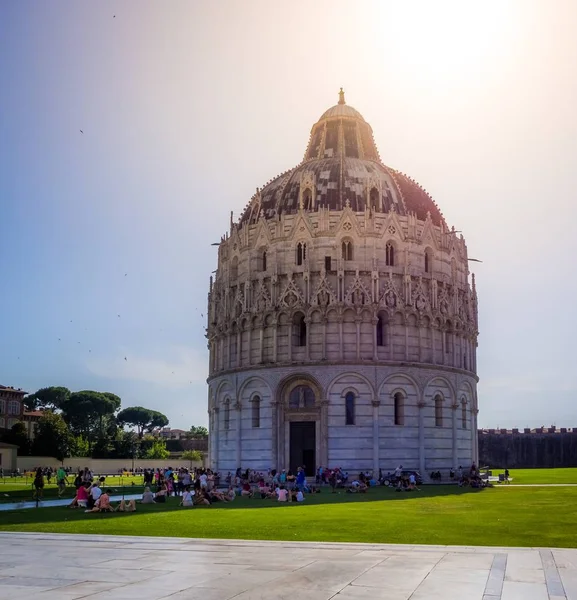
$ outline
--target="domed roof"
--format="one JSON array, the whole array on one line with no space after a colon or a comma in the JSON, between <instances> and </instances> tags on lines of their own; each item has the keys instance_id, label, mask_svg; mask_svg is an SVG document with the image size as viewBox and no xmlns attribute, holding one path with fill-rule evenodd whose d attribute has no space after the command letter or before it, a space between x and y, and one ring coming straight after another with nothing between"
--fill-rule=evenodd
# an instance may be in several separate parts
<instances>
[{"instance_id":1,"label":"domed roof","mask_svg":"<svg viewBox=\"0 0 577 600\"><path fill-rule=\"evenodd\" d=\"M301 209L315 211L322 207L341 212L348 205L354 212L363 212L367 207L380 213L394 211L401 215L414 214L421 220L425 220L429 213L434 224L439 225L445 222L439 209L428 193L409 177L396 170L382 164L373 137L372 129L356 109L346 105L343 91L341 87L338 104L328 109L313 127L304 160L301 164L270 181L253 197L240 219L240 226L256 222L261 214L268 219L275 219L284 214L293 214Z\"/></svg>"},{"instance_id":2,"label":"domed roof","mask_svg":"<svg viewBox=\"0 0 577 600\"><path fill-rule=\"evenodd\" d=\"M349 105L346 104L342 87L339 93L339 102L335 105L324 112L319 121L325 119L337 117L352 118L358 119L364 122L365 121L361 114L355 109Z\"/></svg>"}]
</instances>

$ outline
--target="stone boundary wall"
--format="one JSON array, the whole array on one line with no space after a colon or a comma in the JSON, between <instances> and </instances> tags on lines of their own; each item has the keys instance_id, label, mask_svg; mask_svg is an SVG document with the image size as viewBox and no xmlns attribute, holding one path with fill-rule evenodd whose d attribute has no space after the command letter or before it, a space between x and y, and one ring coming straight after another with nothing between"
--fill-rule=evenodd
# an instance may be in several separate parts
<instances>
[{"instance_id":1,"label":"stone boundary wall","mask_svg":"<svg viewBox=\"0 0 577 600\"><path fill-rule=\"evenodd\" d=\"M76 457L65 459L63 463L65 467L71 467L73 472L88 467L95 473L104 473L115 474L121 469L126 469L130 470L132 467L132 459L97 459ZM174 468L184 467L188 468L193 467L202 467L202 462L194 461L173 459L163 460L155 460L135 459L134 464L134 468L166 468L170 466ZM61 463L56 458L52 457L18 456L17 461L17 467L22 471L28 471L40 466L58 468Z\"/></svg>"},{"instance_id":2,"label":"stone boundary wall","mask_svg":"<svg viewBox=\"0 0 577 600\"><path fill-rule=\"evenodd\" d=\"M577 428L560 428L553 427L549 428L500 430L478 430L479 466L489 466L493 468L548 468L577 467Z\"/></svg>"}]
</instances>

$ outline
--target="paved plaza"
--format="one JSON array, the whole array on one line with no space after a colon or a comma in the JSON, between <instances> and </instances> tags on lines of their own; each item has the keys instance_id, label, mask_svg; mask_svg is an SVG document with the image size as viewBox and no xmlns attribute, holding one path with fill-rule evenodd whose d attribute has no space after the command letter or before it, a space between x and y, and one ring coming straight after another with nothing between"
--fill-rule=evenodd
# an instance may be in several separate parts
<instances>
[{"instance_id":1,"label":"paved plaza","mask_svg":"<svg viewBox=\"0 0 577 600\"><path fill-rule=\"evenodd\" d=\"M71 600L82 598L114 600L196 599L203 600L251 599L338 600L416 600L433 598L477 600L546 600L577 599L577 550L551 549L276 542L137 537L93 536L12 533L0 533L0 599Z\"/></svg>"}]
</instances>

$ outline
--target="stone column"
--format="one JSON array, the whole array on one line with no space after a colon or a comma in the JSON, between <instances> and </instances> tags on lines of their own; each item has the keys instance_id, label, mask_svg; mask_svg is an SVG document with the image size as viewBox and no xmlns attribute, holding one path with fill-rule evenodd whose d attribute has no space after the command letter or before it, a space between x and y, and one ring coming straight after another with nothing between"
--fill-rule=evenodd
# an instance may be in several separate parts
<instances>
[{"instance_id":1,"label":"stone column","mask_svg":"<svg viewBox=\"0 0 577 600\"><path fill-rule=\"evenodd\" d=\"M306 340L305 353L305 357L307 361L310 359L310 332L311 320L307 317L306 319L305 317L306 331Z\"/></svg>"},{"instance_id":2,"label":"stone column","mask_svg":"<svg viewBox=\"0 0 577 600\"><path fill-rule=\"evenodd\" d=\"M295 325L291 322L287 324L288 337L287 341L287 345L288 361L291 362L292 358L292 349L294 333L294 329Z\"/></svg>"},{"instance_id":3,"label":"stone column","mask_svg":"<svg viewBox=\"0 0 577 600\"><path fill-rule=\"evenodd\" d=\"M277 363L277 338L278 324L278 320L275 318L272 325L273 325L273 340L272 345L273 343L272 352L272 357L273 363Z\"/></svg>"},{"instance_id":4,"label":"stone column","mask_svg":"<svg viewBox=\"0 0 577 600\"><path fill-rule=\"evenodd\" d=\"M317 465L322 466L326 469L328 466L328 412L329 400L326 399L321 400L320 423L320 451L319 456L317 459Z\"/></svg>"},{"instance_id":5,"label":"stone column","mask_svg":"<svg viewBox=\"0 0 577 600\"><path fill-rule=\"evenodd\" d=\"M259 332L260 336L260 351L259 349L260 358L259 362L262 363L264 359L264 321L261 325Z\"/></svg>"},{"instance_id":6,"label":"stone column","mask_svg":"<svg viewBox=\"0 0 577 600\"><path fill-rule=\"evenodd\" d=\"M440 329L442 340L442 357L441 364L445 364L447 363L446 356L447 352L446 351L446 337L445 330L446 329L442 328Z\"/></svg>"},{"instance_id":7,"label":"stone column","mask_svg":"<svg viewBox=\"0 0 577 600\"><path fill-rule=\"evenodd\" d=\"M420 318L417 325L418 327L418 341L419 339L418 346L418 358L419 362L423 362L422 359L422 345L423 347L422 338L422 324Z\"/></svg>"},{"instance_id":8,"label":"stone column","mask_svg":"<svg viewBox=\"0 0 577 600\"><path fill-rule=\"evenodd\" d=\"M236 419L236 468L242 467L241 460L242 445L241 434L241 429L242 407L241 403L242 402L238 401L233 405L237 412Z\"/></svg>"},{"instance_id":9,"label":"stone column","mask_svg":"<svg viewBox=\"0 0 577 600\"><path fill-rule=\"evenodd\" d=\"M232 366L231 350L232 342L232 336L230 330L229 331L227 335L228 350L227 363L227 367L229 370Z\"/></svg>"},{"instance_id":10,"label":"stone column","mask_svg":"<svg viewBox=\"0 0 577 600\"><path fill-rule=\"evenodd\" d=\"M423 399L418 402L418 407L419 411L418 415L419 431L419 469L422 477L426 480L427 476L425 469L425 442L424 419L424 411L425 403Z\"/></svg>"},{"instance_id":11,"label":"stone column","mask_svg":"<svg viewBox=\"0 0 577 600\"><path fill-rule=\"evenodd\" d=\"M373 361L377 361L379 357L378 358L377 336L377 332L378 318L373 318L371 322L372 322L373 330Z\"/></svg>"},{"instance_id":12,"label":"stone column","mask_svg":"<svg viewBox=\"0 0 577 600\"><path fill-rule=\"evenodd\" d=\"M378 477L380 463L379 448L380 444L379 435L379 410L380 400L372 400L373 414L373 477Z\"/></svg>"},{"instance_id":13,"label":"stone column","mask_svg":"<svg viewBox=\"0 0 577 600\"><path fill-rule=\"evenodd\" d=\"M213 446L212 461L214 466L218 471L219 451L219 428L220 424L219 417L219 408L215 407L213 410L213 430L210 435L213 435Z\"/></svg>"},{"instance_id":14,"label":"stone column","mask_svg":"<svg viewBox=\"0 0 577 600\"><path fill-rule=\"evenodd\" d=\"M248 345L247 343L248 349L247 356L248 360L247 364L251 366L252 342L253 328L252 323L249 323L248 326Z\"/></svg>"},{"instance_id":15,"label":"stone column","mask_svg":"<svg viewBox=\"0 0 577 600\"><path fill-rule=\"evenodd\" d=\"M430 328L431 335L432 351L432 364L436 364L436 349L435 345L436 339L436 329L433 323L431 321Z\"/></svg>"},{"instance_id":16,"label":"stone column","mask_svg":"<svg viewBox=\"0 0 577 600\"><path fill-rule=\"evenodd\" d=\"M451 405L452 413L452 468L456 469L459 465L458 464L458 459L457 436L457 416L458 404L456 401Z\"/></svg>"},{"instance_id":17,"label":"stone column","mask_svg":"<svg viewBox=\"0 0 577 600\"><path fill-rule=\"evenodd\" d=\"M471 412L471 427L473 458L473 459L479 468L479 463L478 440L477 421L478 409L474 408Z\"/></svg>"},{"instance_id":18,"label":"stone column","mask_svg":"<svg viewBox=\"0 0 577 600\"><path fill-rule=\"evenodd\" d=\"M339 332L339 352L340 360L343 360L344 355L343 336L343 320L342 316L338 316Z\"/></svg>"},{"instance_id":19,"label":"stone column","mask_svg":"<svg viewBox=\"0 0 577 600\"><path fill-rule=\"evenodd\" d=\"M272 469L279 469L278 458L278 406L277 401L273 400L271 403L271 425L272 429L271 442L271 465L270 465Z\"/></svg>"},{"instance_id":20,"label":"stone column","mask_svg":"<svg viewBox=\"0 0 577 600\"><path fill-rule=\"evenodd\" d=\"M326 334L327 320L326 316L323 316L322 319L322 360L326 360Z\"/></svg>"},{"instance_id":21,"label":"stone column","mask_svg":"<svg viewBox=\"0 0 577 600\"><path fill-rule=\"evenodd\" d=\"M237 334L237 341L236 362L236 367L242 366L242 330L240 326L239 327Z\"/></svg>"},{"instance_id":22,"label":"stone column","mask_svg":"<svg viewBox=\"0 0 577 600\"><path fill-rule=\"evenodd\" d=\"M356 329L356 356L357 360L360 360L360 333L361 323L358 317L355 319Z\"/></svg>"},{"instance_id":23,"label":"stone column","mask_svg":"<svg viewBox=\"0 0 577 600\"><path fill-rule=\"evenodd\" d=\"M409 356L409 339L408 324L405 316L405 360L409 361L408 360Z\"/></svg>"}]
</instances>

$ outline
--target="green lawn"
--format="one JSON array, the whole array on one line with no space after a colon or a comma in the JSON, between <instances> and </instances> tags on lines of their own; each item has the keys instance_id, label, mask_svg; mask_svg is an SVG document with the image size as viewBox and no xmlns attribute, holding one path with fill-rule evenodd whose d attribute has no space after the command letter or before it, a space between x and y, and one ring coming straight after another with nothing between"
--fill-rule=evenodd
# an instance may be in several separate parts
<instances>
[{"instance_id":1,"label":"green lawn","mask_svg":"<svg viewBox=\"0 0 577 600\"><path fill-rule=\"evenodd\" d=\"M557 484L568 483L577 484L577 468L556 468L554 469L510 469L511 484ZM504 469L492 469L493 476L504 472Z\"/></svg>"},{"instance_id":2,"label":"green lawn","mask_svg":"<svg viewBox=\"0 0 577 600\"><path fill-rule=\"evenodd\" d=\"M230 504L190 509L179 508L177 499L171 498L167 505L138 505L137 514L86 514L82 511L63 508L45 508L0 512L0 530L66 533L163 536L311 541L363 542L386 543L575 547L577 543L577 488L513 488L508 491L492 489L474 490L442 485L425 487L420 492L398 493L388 488L373 489L366 495L331 494L325 490L320 494L307 497L303 505L290 504L280 505L271 501L238 498Z\"/></svg>"},{"instance_id":3,"label":"green lawn","mask_svg":"<svg viewBox=\"0 0 577 600\"><path fill-rule=\"evenodd\" d=\"M21 478L10 478L0 479L0 503L27 500L31 500L33 495L33 478L19 477ZM103 487L109 487L121 491L124 486L126 493L142 492L143 476L130 477L108 476ZM45 499L57 498L58 490L54 477L50 484L46 483L43 493ZM75 490L73 485L74 477L68 477L69 484L66 493L64 497L74 498Z\"/></svg>"}]
</instances>

